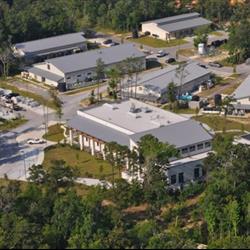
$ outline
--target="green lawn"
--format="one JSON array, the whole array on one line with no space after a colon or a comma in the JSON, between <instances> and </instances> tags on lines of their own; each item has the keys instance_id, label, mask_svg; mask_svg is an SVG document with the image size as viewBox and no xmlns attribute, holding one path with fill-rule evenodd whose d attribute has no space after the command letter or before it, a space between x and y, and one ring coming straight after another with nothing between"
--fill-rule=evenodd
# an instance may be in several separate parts
<instances>
[{"instance_id":1,"label":"green lawn","mask_svg":"<svg viewBox=\"0 0 250 250\"><path fill-rule=\"evenodd\" d=\"M130 39L130 41L142 44L148 46L152 47L157 48L171 47L181 45L186 43L188 42L183 39L176 39L168 41L163 40L150 37L140 37L142 38L134 39Z\"/></svg>"},{"instance_id":2,"label":"green lawn","mask_svg":"<svg viewBox=\"0 0 250 250\"><path fill-rule=\"evenodd\" d=\"M88 153L68 146L64 146L58 145L47 149L45 152L45 157L43 165L48 169L52 164L52 160L64 160L68 165L73 167L77 169L80 173L80 177L93 178L112 180L112 168L110 164L106 161L98 159L92 156ZM119 171L115 168L115 178L119 178Z\"/></svg>"},{"instance_id":3,"label":"green lawn","mask_svg":"<svg viewBox=\"0 0 250 250\"><path fill-rule=\"evenodd\" d=\"M39 103L43 105L49 106L48 107L56 110L57 108L57 106L54 100L53 99L49 100L37 94L36 94L26 91L21 90L16 87L11 85L4 81L0 81L0 88L8 89L11 90L16 93L20 94L22 96L34 99L35 100Z\"/></svg>"},{"instance_id":4,"label":"green lawn","mask_svg":"<svg viewBox=\"0 0 250 250\"><path fill-rule=\"evenodd\" d=\"M186 108L175 108L171 110L170 109L168 104L162 107L164 110L165 110L173 112L177 114L195 114L195 110L194 109Z\"/></svg>"},{"instance_id":5,"label":"green lawn","mask_svg":"<svg viewBox=\"0 0 250 250\"><path fill-rule=\"evenodd\" d=\"M195 50L193 49L180 49L179 51L178 49L178 54L183 56L188 57L195 56Z\"/></svg>"},{"instance_id":6,"label":"green lawn","mask_svg":"<svg viewBox=\"0 0 250 250\"><path fill-rule=\"evenodd\" d=\"M64 135L63 134L64 130L62 129L60 124L56 124L51 126L48 128L48 133L43 136L44 139L55 142L59 142L64 139Z\"/></svg>"},{"instance_id":7,"label":"green lawn","mask_svg":"<svg viewBox=\"0 0 250 250\"><path fill-rule=\"evenodd\" d=\"M223 33L219 31L213 31L209 34L212 35L220 37L223 36Z\"/></svg>"},{"instance_id":8,"label":"green lawn","mask_svg":"<svg viewBox=\"0 0 250 250\"><path fill-rule=\"evenodd\" d=\"M84 93L84 92L97 89L98 85L99 84L93 84L95 85L91 85L89 86L83 87L73 90L68 91L64 94L67 95L74 95L80 93ZM103 86L107 83L105 82L106 83L102 83L98 86L101 87Z\"/></svg>"},{"instance_id":9,"label":"green lawn","mask_svg":"<svg viewBox=\"0 0 250 250\"><path fill-rule=\"evenodd\" d=\"M231 120L231 119L215 115L202 115L204 116L193 117L193 119L206 124L211 128L216 131L221 130L219 131L223 131L224 129L228 130L232 130L236 129L241 130L246 130L250 131L250 123L246 124L241 123L243 122L237 121Z\"/></svg>"},{"instance_id":10,"label":"green lawn","mask_svg":"<svg viewBox=\"0 0 250 250\"><path fill-rule=\"evenodd\" d=\"M5 120L0 118L0 131L7 131L18 127L26 123L27 121L27 120L22 118L18 118L13 120L7 121L9 120Z\"/></svg>"}]
</instances>

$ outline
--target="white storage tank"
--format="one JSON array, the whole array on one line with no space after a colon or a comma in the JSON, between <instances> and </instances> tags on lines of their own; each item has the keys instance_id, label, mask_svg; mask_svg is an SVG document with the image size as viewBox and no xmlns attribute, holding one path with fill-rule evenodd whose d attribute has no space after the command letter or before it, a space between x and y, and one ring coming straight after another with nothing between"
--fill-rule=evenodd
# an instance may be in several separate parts
<instances>
[{"instance_id":1,"label":"white storage tank","mask_svg":"<svg viewBox=\"0 0 250 250\"><path fill-rule=\"evenodd\" d=\"M199 55L205 55L206 53L206 48L204 43L200 43L199 45L198 43L198 51Z\"/></svg>"}]
</instances>

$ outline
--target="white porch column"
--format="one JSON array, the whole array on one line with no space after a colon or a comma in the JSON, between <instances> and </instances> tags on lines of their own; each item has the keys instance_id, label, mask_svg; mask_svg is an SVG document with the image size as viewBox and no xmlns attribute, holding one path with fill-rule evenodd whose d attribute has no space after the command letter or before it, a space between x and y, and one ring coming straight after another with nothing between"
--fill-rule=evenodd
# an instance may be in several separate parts
<instances>
[{"instance_id":1,"label":"white porch column","mask_svg":"<svg viewBox=\"0 0 250 250\"><path fill-rule=\"evenodd\" d=\"M106 160L106 155L104 151L105 145L106 144L101 144L100 146L102 155L104 160Z\"/></svg>"},{"instance_id":2,"label":"white porch column","mask_svg":"<svg viewBox=\"0 0 250 250\"><path fill-rule=\"evenodd\" d=\"M92 139L90 139L90 143L91 155L94 156L95 155L95 151L94 140Z\"/></svg>"},{"instance_id":3,"label":"white porch column","mask_svg":"<svg viewBox=\"0 0 250 250\"><path fill-rule=\"evenodd\" d=\"M84 148L83 141L83 135L81 134L80 133L79 138L80 149L82 152Z\"/></svg>"},{"instance_id":4,"label":"white porch column","mask_svg":"<svg viewBox=\"0 0 250 250\"><path fill-rule=\"evenodd\" d=\"M72 147L73 145L73 132L71 128L69 131L69 142Z\"/></svg>"}]
</instances>

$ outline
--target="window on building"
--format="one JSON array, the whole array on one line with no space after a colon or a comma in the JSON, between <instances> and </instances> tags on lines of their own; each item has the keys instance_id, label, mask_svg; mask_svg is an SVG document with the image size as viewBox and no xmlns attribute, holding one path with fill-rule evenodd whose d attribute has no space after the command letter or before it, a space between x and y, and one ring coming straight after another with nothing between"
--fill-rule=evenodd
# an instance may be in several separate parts
<instances>
[{"instance_id":1,"label":"window on building","mask_svg":"<svg viewBox=\"0 0 250 250\"><path fill-rule=\"evenodd\" d=\"M81 74L80 74L78 75L77 76L77 77L81 77Z\"/></svg>"},{"instance_id":2,"label":"window on building","mask_svg":"<svg viewBox=\"0 0 250 250\"><path fill-rule=\"evenodd\" d=\"M188 152L188 148L183 148L182 150L182 154L187 154Z\"/></svg>"},{"instance_id":3,"label":"window on building","mask_svg":"<svg viewBox=\"0 0 250 250\"><path fill-rule=\"evenodd\" d=\"M70 77L65 78L68 80L72 78Z\"/></svg>"},{"instance_id":4,"label":"window on building","mask_svg":"<svg viewBox=\"0 0 250 250\"><path fill-rule=\"evenodd\" d=\"M207 148L211 147L211 142L206 142L205 145L206 149Z\"/></svg>"},{"instance_id":5,"label":"window on building","mask_svg":"<svg viewBox=\"0 0 250 250\"><path fill-rule=\"evenodd\" d=\"M195 146L191 146L189 149L190 152L194 152L196 149L196 147Z\"/></svg>"},{"instance_id":6,"label":"window on building","mask_svg":"<svg viewBox=\"0 0 250 250\"><path fill-rule=\"evenodd\" d=\"M51 65L47 64L47 69L50 70L50 66Z\"/></svg>"},{"instance_id":7,"label":"window on building","mask_svg":"<svg viewBox=\"0 0 250 250\"><path fill-rule=\"evenodd\" d=\"M99 146L100 145L99 142L96 142L96 145Z\"/></svg>"},{"instance_id":8,"label":"window on building","mask_svg":"<svg viewBox=\"0 0 250 250\"><path fill-rule=\"evenodd\" d=\"M170 179L171 179L171 185L172 185L176 183L176 175L172 175Z\"/></svg>"},{"instance_id":9,"label":"window on building","mask_svg":"<svg viewBox=\"0 0 250 250\"><path fill-rule=\"evenodd\" d=\"M197 148L199 149L197 150L201 150L205 147L204 146L203 144L198 144Z\"/></svg>"},{"instance_id":10,"label":"window on building","mask_svg":"<svg viewBox=\"0 0 250 250\"><path fill-rule=\"evenodd\" d=\"M194 179L198 179L200 176L200 168L195 168L194 171Z\"/></svg>"},{"instance_id":11,"label":"window on building","mask_svg":"<svg viewBox=\"0 0 250 250\"><path fill-rule=\"evenodd\" d=\"M204 168L202 168L202 176L205 176L206 174L206 172Z\"/></svg>"},{"instance_id":12,"label":"window on building","mask_svg":"<svg viewBox=\"0 0 250 250\"><path fill-rule=\"evenodd\" d=\"M179 181L180 184L184 183L184 173L179 173L178 177Z\"/></svg>"},{"instance_id":13,"label":"window on building","mask_svg":"<svg viewBox=\"0 0 250 250\"><path fill-rule=\"evenodd\" d=\"M93 72L88 72L87 75L91 75L92 73Z\"/></svg>"},{"instance_id":14,"label":"window on building","mask_svg":"<svg viewBox=\"0 0 250 250\"><path fill-rule=\"evenodd\" d=\"M90 141L89 140L86 136L86 142Z\"/></svg>"}]
</instances>

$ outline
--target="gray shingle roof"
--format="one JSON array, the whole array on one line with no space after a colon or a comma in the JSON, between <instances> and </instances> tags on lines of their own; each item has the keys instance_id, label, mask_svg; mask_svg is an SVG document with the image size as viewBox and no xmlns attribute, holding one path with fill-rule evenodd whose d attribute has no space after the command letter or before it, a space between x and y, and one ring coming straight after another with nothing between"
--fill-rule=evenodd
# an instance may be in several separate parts
<instances>
[{"instance_id":1,"label":"gray shingle roof","mask_svg":"<svg viewBox=\"0 0 250 250\"><path fill-rule=\"evenodd\" d=\"M250 76L248 76L236 90L233 95L235 96L233 97L237 99L241 99L245 98L250 97Z\"/></svg>"},{"instance_id":2,"label":"gray shingle roof","mask_svg":"<svg viewBox=\"0 0 250 250\"><path fill-rule=\"evenodd\" d=\"M144 136L144 135L151 134L157 138L162 142L172 145L176 146L177 148L181 148L187 146L207 141L212 140L212 136L203 128L201 124L191 119L189 120L178 123L166 126L136 134L130 136L131 139L137 142L141 139L140 138Z\"/></svg>"},{"instance_id":3,"label":"gray shingle roof","mask_svg":"<svg viewBox=\"0 0 250 250\"><path fill-rule=\"evenodd\" d=\"M200 14L196 12L192 13L190 13L178 15L173 16L159 19L152 20L144 22L142 22L142 24L149 23L158 23L156 24L166 23L177 22L181 20L186 19L198 17L200 16Z\"/></svg>"},{"instance_id":4,"label":"gray shingle roof","mask_svg":"<svg viewBox=\"0 0 250 250\"><path fill-rule=\"evenodd\" d=\"M46 50L54 49L79 43L87 42L83 35L85 34L83 32L79 32L77 33L73 33L56 36L42 39L20 43L16 44L15 47L22 50L26 53L33 53L41 51Z\"/></svg>"},{"instance_id":5,"label":"gray shingle roof","mask_svg":"<svg viewBox=\"0 0 250 250\"><path fill-rule=\"evenodd\" d=\"M176 31L188 29L192 28L196 28L200 26L206 25L210 25L211 23L211 21L209 21L201 17L197 17L189 20L180 21L173 23L163 24L162 26L160 23L159 28L160 28L168 32L174 32Z\"/></svg>"},{"instance_id":6,"label":"gray shingle roof","mask_svg":"<svg viewBox=\"0 0 250 250\"><path fill-rule=\"evenodd\" d=\"M45 61L52 64L57 68L63 72L67 73L79 71L86 69L95 68L96 66L96 62L100 57L106 65L108 65L120 62L130 57L140 58L141 57L145 57L145 54L140 51L132 44L123 44L121 45L115 46L108 48L93 50L85 52L57 58L47 60Z\"/></svg>"},{"instance_id":7,"label":"gray shingle roof","mask_svg":"<svg viewBox=\"0 0 250 250\"><path fill-rule=\"evenodd\" d=\"M39 76L44 77L49 80L57 82L63 79L63 77L55 74L48 71L43 70L35 67L32 67L25 69L29 72Z\"/></svg>"},{"instance_id":8,"label":"gray shingle roof","mask_svg":"<svg viewBox=\"0 0 250 250\"><path fill-rule=\"evenodd\" d=\"M86 118L80 116L76 116L73 118L67 123L69 127L76 129L96 138L97 138L106 142L112 142L112 141L116 142L121 145L124 145L129 146L129 140L130 140L129 136L125 134L113 129Z\"/></svg>"},{"instance_id":9,"label":"gray shingle roof","mask_svg":"<svg viewBox=\"0 0 250 250\"><path fill-rule=\"evenodd\" d=\"M172 82L173 82L178 86L180 86L180 81L177 75L176 74L176 70L179 66L170 66L170 67L147 73L140 77L139 82L138 80L138 85L143 85L150 88L151 85L153 89L158 89L162 91L167 88L168 85ZM210 71L201 67L194 62L195 63L190 63L185 67L184 74L183 82L182 83L183 85L206 75L210 74Z\"/></svg>"}]
</instances>

